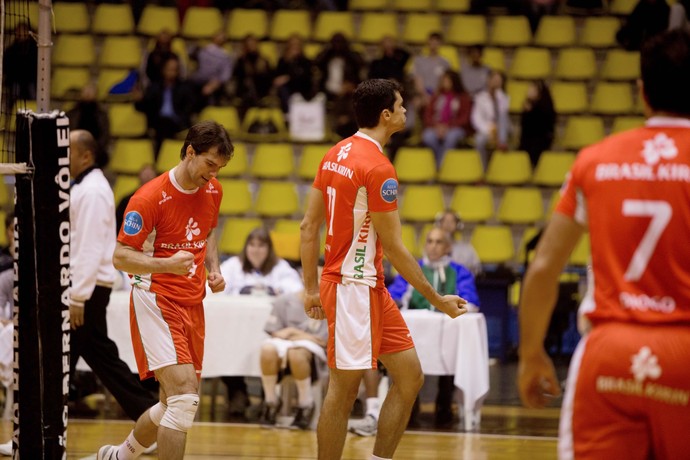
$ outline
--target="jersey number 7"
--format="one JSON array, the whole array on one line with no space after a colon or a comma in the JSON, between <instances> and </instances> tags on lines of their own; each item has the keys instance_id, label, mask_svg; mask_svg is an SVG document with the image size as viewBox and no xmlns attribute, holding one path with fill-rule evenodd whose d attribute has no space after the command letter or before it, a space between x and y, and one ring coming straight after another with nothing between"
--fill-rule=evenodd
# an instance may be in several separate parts
<instances>
[{"instance_id":1,"label":"jersey number 7","mask_svg":"<svg viewBox=\"0 0 690 460\"><path fill-rule=\"evenodd\" d=\"M640 279L646 269L650 259L661 236L671 219L673 210L670 204L665 201L639 200L628 199L623 201L622 210L622 215L633 217L651 217L651 220L643 237L636 249L628 266L624 278L627 281L633 282Z\"/></svg>"}]
</instances>

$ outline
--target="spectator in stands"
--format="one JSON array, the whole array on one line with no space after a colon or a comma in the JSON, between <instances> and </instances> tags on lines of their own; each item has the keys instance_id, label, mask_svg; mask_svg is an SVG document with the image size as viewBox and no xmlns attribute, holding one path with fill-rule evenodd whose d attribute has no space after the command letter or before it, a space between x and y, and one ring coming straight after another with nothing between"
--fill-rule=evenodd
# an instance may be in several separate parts
<instances>
[{"instance_id":1,"label":"spectator in stands","mask_svg":"<svg viewBox=\"0 0 690 460\"><path fill-rule=\"evenodd\" d=\"M365 62L361 55L352 49L349 40L341 33L335 33L329 42L317 56L315 60L315 64L320 74L319 89L325 92L330 101L343 93L343 87L347 82L351 82L357 85L361 80L363 72L365 68Z\"/></svg>"},{"instance_id":2,"label":"spectator in stands","mask_svg":"<svg viewBox=\"0 0 690 460\"><path fill-rule=\"evenodd\" d=\"M148 84L160 83L163 79L163 67L165 62L172 57L176 57L180 63L180 75L185 76L184 68L180 60L180 56L172 50L173 34L168 30L162 30L156 38L153 50L147 55L146 62L145 72L148 79Z\"/></svg>"},{"instance_id":3,"label":"spectator in stands","mask_svg":"<svg viewBox=\"0 0 690 460\"><path fill-rule=\"evenodd\" d=\"M452 261L467 268L475 276L481 274L482 270L481 262L475 248L468 242L462 239L462 232L464 228L464 224L459 214L450 209L448 209L437 215L434 223L436 227L440 228L447 232L451 236L453 241L451 247L450 256Z\"/></svg>"},{"instance_id":4,"label":"spectator in stands","mask_svg":"<svg viewBox=\"0 0 690 460\"><path fill-rule=\"evenodd\" d=\"M509 105L509 98L504 89L505 79L504 74L497 70L492 70L489 77L486 90L477 94L474 101L471 117L472 124L475 131L475 138L476 148L480 153L485 171L489 161L490 149L494 147L505 151L508 147L508 138L510 130Z\"/></svg>"},{"instance_id":5,"label":"spectator in stands","mask_svg":"<svg viewBox=\"0 0 690 460\"><path fill-rule=\"evenodd\" d=\"M142 95L140 91L135 92L135 106L137 110L146 114L149 129L153 131L155 143L154 148L157 155L163 140L167 138L174 138L177 134L191 126L191 116L196 110L198 102L193 86L180 76L180 59L175 55L170 55L163 63L162 81L150 84Z\"/></svg>"},{"instance_id":6,"label":"spectator in stands","mask_svg":"<svg viewBox=\"0 0 690 460\"><path fill-rule=\"evenodd\" d=\"M356 88L356 84L349 80L344 80L340 93L333 102L331 113L333 118L332 131L342 138L352 136L358 129L355 117L353 102L353 95Z\"/></svg>"},{"instance_id":7,"label":"spectator in stands","mask_svg":"<svg viewBox=\"0 0 690 460\"><path fill-rule=\"evenodd\" d=\"M37 68L38 56L36 40L32 35L31 29L27 23L18 22L14 30L14 41L4 50L3 61L3 82L7 91L5 95L5 113L11 113L17 100L34 100L36 96Z\"/></svg>"},{"instance_id":8,"label":"spectator in stands","mask_svg":"<svg viewBox=\"0 0 690 460\"><path fill-rule=\"evenodd\" d=\"M122 198L118 204L116 210L116 228L118 235L121 228L127 206L135 191L132 192L132 193ZM158 176L158 175L153 165L149 164L144 164L141 168L138 173L139 182L141 186Z\"/></svg>"},{"instance_id":9,"label":"spectator in stands","mask_svg":"<svg viewBox=\"0 0 690 460\"><path fill-rule=\"evenodd\" d=\"M463 85L466 91L473 97L478 93L486 88L487 82L491 69L483 63L483 47L480 45L473 45L467 48L466 55L461 56L461 77Z\"/></svg>"},{"instance_id":10,"label":"spectator in stands","mask_svg":"<svg viewBox=\"0 0 690 460\"><path fill-rule=\"evenodd\" d=\"M221 273L226 282L226 288L224 293L235 295L273 295L296 293L303 290L303 285L301 277L298 272L291 267L287 261L278 257L274 250L273 243L267 229L260 227L255 229L247 236L242 252L237 256L232 257L222 263L220 267ZM243 377L223 377L223 382L228 386L228 411L230 416L244 417L244 413L249 403L246 384Z\"/></svg>"},{"instance_id":11,"label":"spectator in stands","mask_svg":"<svg viewBox=\"0 0 690 460\"><path fill-rule=\"evenodd\" d=\"M468 301L468 310L479 307L479 300L473 275L467 268L452 261L449 254L452 246L452 236L442 228L434 227L427 233L424 258L419 262L425 277L441 295L456 294ZM399 274L388 288L393 299L405 309L417 309L436 310L433 306ZM436 401L435 424L440 427L450 427L453 422L452 406L454 390L454 376L439 376L438 391ZM414 424L419 411L418 398L410 423Z\"/></svg>"},{"instance_id":12,"label":"spectator in stands","mask_svg":"<svg viewBox=\"0 0 690 460\"><path fill-rule=\"evenodd\" d=\"M421 97L421 108L425 107L428 103L431 95L435 93L438 88L440 78L446 70L450 68L449 62L439 54L443 41L442 34L435 32L430 34L428 41L428 55L421 54L414 57L412 67L412 73L416 86L417 92Z\"/></svg>"},{"instance_id":13,"label":"spectator in stands","mask_svg":"<svg viewBox=\"0 0 690 460\"><path fill-rule=\"evenodd\" d=\"M67 112L70 126L70 130L82 129L91 133L98 145L97 162L98 166L103 167L108 163L108 149L110 141L110 128L108 114L104 107L97 101L97 87L93 82L89 82L82 88L79 100L72 109Z\"/></svg>"},{"instance_id":14,"label":"spectator in stands","mask_svg":"<svg viewBox=\"0 0 690 460\"><path fill-rule=\"evenodd\" d=\"M616 39L621 46L626 49L632 51L639 51L643 42L647 39L666 30L669 26L670 8L666 0L640 0L625 21L623 25L616 34Z\"/></svg>"},{"instance_id":15,"label":"spectator in stands","mask_svg":"<svg viewBox=\"0 0 690 460\"><path fill-rule=\"evenodd\" d=\"M560 5L558 0L525 0L525 9L524 13L529 21L532 33L535 33L537 29L541 19L545 15L553 15L557 13Z\"/></svg>"},{"instance_id":16,"label":"spectator in stands","mask_svg":"<svg viewBox=\"0 0 690 460\"><path fill-rule=\"evenodd\" d=\"M424 129L422 133L422 143L433 150L435 155L437 168L439 168L447 150L455 148L458 143L465 139L470 129L470 118L472 103L471 97L463 88L459 74L449 68L442 75L438 90L432 95L429 103L426 107L424 119Z\"/></svg>"},{"instance_id":17,"label":"spectator in stands","mask_svg":"<svg viewBox=\"0 0 690 460\"><path fill-rule=\"evenodd\" d=\"M410 57L410 53L403 48L397 45L395 40L391 35L386 35L382 40L380 45L381 49L381 56L370 63L368 77L371 79L376 78L393 79L402 84L404 83L405 75L405 68Z\"/></svg>"},{"instance_id":18,"label":"spectator in stands","mask_svg":"<svg viewBox=\"0 0 690 460\"><path fill-rule=\"evenodd\" d=\"M298 35L294 33L287 41L285 48L276 68L273 85L277 90L283 112L288 114L289 110L289 99L293 94L298 93L306 100L310 100L313 96L314 83L312 79L312 61L304 55L304 47L302 38Z\"/></svg>"},{"instance_id":19,"label":"spectator in stands","mask_svg":"<svg viewBox=\"0 0 690 460\"><path fill-rule=\"evenodd\" d=\"M261 380L265 399L260 421L264 426L272 426L276 424L276 418L283 404L276 392L277 384L287 375L292 375L297 389L298 402L296 415L290 427L305 430L310 426L314 413L314 398L312 392L312 382L318 379L318 366L326 363L325 347L327 343L328 331L326 322L308 318L304 313L304 308L302 292L294 292L279 296L274 300L271 314L265 326L265 330L271 337L264 342L261 351Z\"/></svg>"},{"instance_id":20,"label":"spectator in stands","mask_svg":"<svg viewBox=\"0 0 690 460\"><path fill-rule=\"evenodd\" d=\"M250 34L243 39L240 54L237 60L233 76L235 83L235 90L236 94L241 100L240 112L243 117L248 108L256 106L269 94L272 84L273 72L268 59L259 53L257 37Z\"/></svg>"},{"instance_id":21,"label":"spectator in stands","mask_svg":"<svg viewBox=\"0 0 690 460\"><path fill-rule=\"evenodd\" d=\"M554 138L556 119L556 114L549 88L543 80L532 81L528 88L520 120L521 128L519 149L528 151L533 167L537 164L539 158L542 152L551 148Z\"/></svg>"},{"instance_id":22,"label":"spectator in stands","mask_svg":"<svg viewBox=\"0 0 690 460\"><path fill-rule=\"evenodd\" d=\"M216 33L213 37L212 41L198 50L196 54L197 68L190 79L193 83L199 87L200 93L205 105L218 105L225 99L226 93L226 86L232 77L233 69L233 58L230 54L224 47L226 41L226 37L225 33L221 31Z\"/></svg>"}]
</instances>

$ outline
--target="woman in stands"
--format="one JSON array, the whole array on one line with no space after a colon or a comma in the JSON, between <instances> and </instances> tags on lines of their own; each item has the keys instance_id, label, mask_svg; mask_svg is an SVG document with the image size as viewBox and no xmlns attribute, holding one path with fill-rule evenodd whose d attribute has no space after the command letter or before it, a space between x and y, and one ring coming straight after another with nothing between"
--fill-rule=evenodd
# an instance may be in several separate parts
<instances>
[{"instance_id":1,"label":"woman in stands","mask_svg":"<svg viewBox=\"0 0 690 460\"><path fill-rule=\"evenodd\" d=\"M551 148L554 138L556 119L556 114L549 88L543 80L538 80L531 83L528 89L521 116L521 132L519 149L524 150L528 152L533 166L535 167L542 152Z\"/></svg>"}]
</instances>

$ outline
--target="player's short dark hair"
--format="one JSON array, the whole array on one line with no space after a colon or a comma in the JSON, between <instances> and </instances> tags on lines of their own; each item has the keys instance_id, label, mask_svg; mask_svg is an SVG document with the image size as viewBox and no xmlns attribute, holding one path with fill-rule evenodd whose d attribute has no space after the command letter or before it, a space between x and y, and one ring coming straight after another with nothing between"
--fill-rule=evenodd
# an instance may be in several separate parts
<instances>
[{"instance_id":1,"label":"player's short dark hair","mask_svg":"<svg viewBox=\"0 0 690 460\"><path fill-rule=\"evenodd\" d=\"M234 151L234 146L227 131L223 126L216 122L211 120L206 120L197 123L189 129L180 154L181 159L185 158L187 147L191 144L196 153L206 152L217 146L217 153L224 159L229 160L233 157Z\"/></svg>"},{"instance_id":2,"label":"player's short dark hair","mask_svg":"<svg viewBox=\"0 0 690 460\"><path fill-rule=\"evenodd\" d=\"M380 116L383 110L387 109L393 112L397 94L402 91L401 86L393 80L381 79L371 79L363 82L358 85L353 95L353 102L356 122L359 128L375 128L379 123Z\"/></svg>"},{"instance_id":3,"label":"player's short dark hair","mask_svg":"<svg viewBox=\"0 0 690 460\"><path fill-rule=\"evenodd\" d=\"M690 33L680 29L675 29L652 37L644 43L641 52L641 76L644 86L643 90L647 101L652 110L666 112L679 115L690 116Z\"/></svg>"}]
</instances>

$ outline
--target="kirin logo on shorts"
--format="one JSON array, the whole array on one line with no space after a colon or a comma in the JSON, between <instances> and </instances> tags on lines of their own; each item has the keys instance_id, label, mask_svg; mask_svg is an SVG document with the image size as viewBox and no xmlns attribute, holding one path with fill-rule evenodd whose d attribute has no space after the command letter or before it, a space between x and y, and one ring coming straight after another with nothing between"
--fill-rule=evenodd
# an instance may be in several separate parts
<instances>
[{"instance_id":1,"label":"kirin logo on shorts","mask_svg":"<svg viewBox=\"0 0 690 460\"><path fill-rule=\"evenodd\" d=\"M193 217L190 217L190 218L187 225L185 230L186 234L186 239L191 242L194 236L198 236L200 234L200 230L198 227L198 222L194 221Z\"/></svg>"},{"instance_id":2,"label":"kirin logo on shorts","mask_svg":"<svg viewBox=\"0 0 690 460\"><path fill-rule=\"evenodd\" d=\"M383 200L389 203L393 203L397 199L398 189L398 183L394 178L389 178L382 184L381 189L381 196Z\"/></svg>"},{"instance_id":3,"label":"kirin logo on shorts","mask_svg":"<svg viewBox=\"0 0 690 460\"><path fill-rule=\"evenodd\" d=\"M632 364L630 370L633 374L636 381L641 382L647 378L654 379L658 379L662 372L662 370L658 363L658 359L656 355L654 355L648 346L643 346L636 355L631 358Z\"/></svg>"},{"instance_id":4,"label":"kirin logo on shorts","mask_svg":"<svg viewBox=\"0 0 690 460\"><path fill-rule=\"evenodd\" d=\"M138 234L142 230L143 226L143 218L137 211L131 211L125 216L123 226L123 230L126 235L133 236Z\"/></svg>"}]
</instances>

